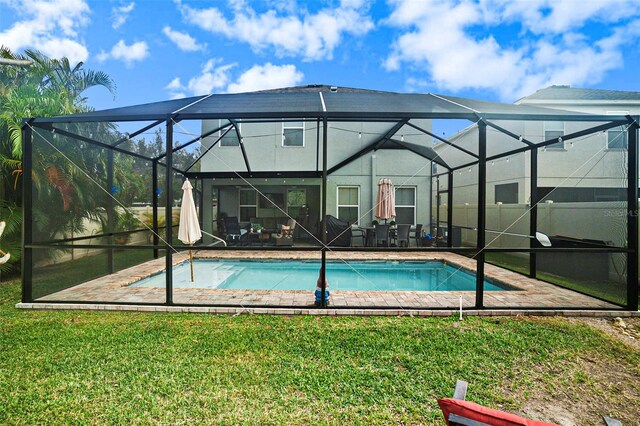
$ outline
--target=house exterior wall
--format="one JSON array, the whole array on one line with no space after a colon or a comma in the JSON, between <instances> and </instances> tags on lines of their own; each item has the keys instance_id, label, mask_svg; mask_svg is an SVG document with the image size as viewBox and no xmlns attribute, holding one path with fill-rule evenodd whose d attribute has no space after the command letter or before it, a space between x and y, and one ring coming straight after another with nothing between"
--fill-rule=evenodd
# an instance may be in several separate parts
<instances>
[{"instance_id":1,"label":"house exterior wall","mask_svg":"<svg viewBox=\"0 0 640 426\"><path fill-rule=\"evenodd\" d=\"M431 161L410 152L402 150L380 150L364 155L329 175L327 183L327 213L338 217L338 186L354 186L359 188L359 203L360 225L369 225L374 218L373 213L380 178L390 178L395 185L415 188L416 207L415 222L423 224L427 227L430 222L430 193ZM283 147L283 123L241 123L241 133L252 171L311 171L322 170L322 127L318 131L317 120L305 121L304 147ZM330 168L374 142L394 127L392 123L330 122L328 128L327 164ZM313 225L321 219L321 179L291 179L269 178L248 181L262 192L278 192L286 194L288 188L306 188L308 205ZM247 171L239 146L228 147L214 146L202 159L198 166L202 172ZM240 188L250 188L249 184L240 178L208 180L206 184L219 193L218 212L233 216L238 216L238 192ZM429 137L406 125L395 134L395 138L418 144L430 146L431 142ZM202 124L202 133L217 128L220 124L218 120L205 120ZM218 139L220 132L203 139L202 152L206 150ZM258 217L282 217L282 213L259 208ZM431 130L431 120L415 120L416 125ZM216 220L212 212L211 221ZM232 130L227 136L234 134Z\"/></svg>"},{"instance_id":2,"label":"house exterior wall","mask_svg":"<svg viewBox=\"0 0 640 426\"><path fill-rule=\"evenodd\" d=\"M607 149L607 131L565 142L563 149L538 149L538 188L562 187L579 189L618 188L622 190L619 200L593 200L577 202L560 199L559 191L554 191L544 198L538 207L538 230L549 235L557 235L606 241L618 246L626 245L626 189L627 150ZM510 157L488 162L486 190L487 200L486 218L487 229L527 235L529 230L531 155L528 151ZM477 227L477 197L478 169L476 165L468 169L456 171L454 175L453 226ZM640 115L640 98L636 101L529 101L525 98L518 103L530 105L604 115L611 114ZM493 122L533 142L545 141L545 123L537 121L517 122ZM523 146L521 142L487 126L487 156L493 155ZM477 126L472 126L450 139L455 143L477 154L478 130ZM498 205L495 198L496 185L518 183L517 203ZM434 148L450 164L454 166L470 162L474 159L442 143ZM495 247L511 247L528 246L528 239L520 237L500 236L494 233L487 233L486 239ZM564 122L564 135L602 124L591 122ZM471 230L462 230L463 245L476 245L476 232ZM439 190L447 190L447 179L445 175L439 179ZM611 256L611 271L618 270L617 257ZM446 222L446 208L441 208L440 220ZM439 167L437 172L444 172L443 168Z\"/></svg>"},{"instance_id":3,"label":"house exterior wall","mask_svg":"<svg viewBox=\"0 0 640 426\"><path fill-rule=\"evenodd\" d=\"M538 149L538 187L617 188L626 186L626 150L607 149L607 132L600 132L586 137L564 142L565 149ZM518 203L528 203L530 198L530 154L526 152L510 157L508 162L505 158L487 163L487 204L495 203L495 186L504 183L518 183ZM640 99L635 102L611 101L607 102L565 101L529 101L525 98L518 103L596 114L605 114L622 113L634 115L640 114ZM545 123L540 121L518 122L503 122L495 121L495 123L533 142L545 141ZM474 202L477 198L477 166L473 166L471 174L464 171L457 172L454 178L454 195L458 191L458 197ZM518 141L488 127L487 132L487 156L524 146ZM477 153L478 128L473 126L451 139L457 144ZM435 149L452 165L463 164L474 159L440 143ZM568 134L603 123L564 122L564 134ZM440 167L439 172L445 171ZM604 156L601 161L596 161ZM549 198L553 200L553 194Z\"/></svg>"}]
</instances>

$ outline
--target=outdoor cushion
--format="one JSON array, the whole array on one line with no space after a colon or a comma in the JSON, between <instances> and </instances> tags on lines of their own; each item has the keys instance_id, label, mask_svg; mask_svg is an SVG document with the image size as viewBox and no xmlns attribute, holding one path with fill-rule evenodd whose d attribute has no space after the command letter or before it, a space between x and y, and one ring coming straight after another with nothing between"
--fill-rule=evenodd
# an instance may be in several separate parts
<instances>
[{"instance_id":1,"label":"outdoor cushion","mask_svg":"<svg viewBox=\"0 0 640 426\"><path fill-rule=\"evenodd\" d=\"M557 424L527 419L523 418L519 416L483 406L472 402L453 398L438 399L438 403L445 417L448 426L449 423L448 419L450 414L455 414L462 417L495 426L558 426Z\"/></svg>"}]
</instances>

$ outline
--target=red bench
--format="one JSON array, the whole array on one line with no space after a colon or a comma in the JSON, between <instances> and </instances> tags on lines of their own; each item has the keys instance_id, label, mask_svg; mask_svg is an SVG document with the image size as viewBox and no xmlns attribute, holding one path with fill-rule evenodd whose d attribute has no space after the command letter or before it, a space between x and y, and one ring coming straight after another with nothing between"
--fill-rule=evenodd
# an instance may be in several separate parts
<instances>
[{"instance_id":1,"label":"red bench","mask_svg":"<svg viewBox=\"0 0 640 426\"><path fill-rule=\"evenodd\" d=\"M558 426L557 424L527 419L521 417L513 414L490 408L465 400L468 386L467 382L458 380L456 386L453 397L449 398L438 399L438 403L445 417L448 426Z\"/></svg>"}]
</instances>

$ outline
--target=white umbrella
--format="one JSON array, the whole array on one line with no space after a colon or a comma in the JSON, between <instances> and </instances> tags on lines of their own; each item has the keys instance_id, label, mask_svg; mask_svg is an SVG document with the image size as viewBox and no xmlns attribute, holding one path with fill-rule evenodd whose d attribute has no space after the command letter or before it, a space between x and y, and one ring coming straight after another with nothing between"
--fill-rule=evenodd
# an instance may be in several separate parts
<instances>
[{"instance_id":1,"label":"white umbrella","mask_svg":"<svg viewBox=\"0 0 640 426\"><path fill-rule=\"evenodd\" d=\"M202 238L202 235L192 192L192 186L187 178L182 186L183 194L181 208L178 236L179 240L188 245L192 245L197 241ZM193 262L193 258L191 249L189 250L191 273L191 281L194 282Z\"/></svg>"}]
</instances>

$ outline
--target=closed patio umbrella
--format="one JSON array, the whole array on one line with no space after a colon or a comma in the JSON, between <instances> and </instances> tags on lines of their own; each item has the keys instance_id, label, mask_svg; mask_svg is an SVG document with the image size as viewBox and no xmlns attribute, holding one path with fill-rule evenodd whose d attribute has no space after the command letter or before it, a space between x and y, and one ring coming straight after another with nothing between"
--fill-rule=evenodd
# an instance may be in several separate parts
<instances>
[{"instance_id":1,"label":"closed patio umbrella","mask_svg":"<svg viewBox=\"0 0 640 426\"><path fill-rule=\"evenodd\" d=\"M183 194L180 215L180 219L178 235L179 240L188 245L192 245L197 241L202 238L202 235L197 214L192 192L192 186L187 178L182 186ZM192 249L189 250L191 273L191 282L194 282L193 262Z\"/></svg>"},{"instance_id":2,"label":"closed patio umbrella","mask_svg":"<svg viewBox=\"0 0 640 426\"><path fill-rule=\"evenodd\" d=\"M397 217L396 216L395 205L395 195L393 191L392 181L389 179L384 178L379 180L377 200L374 213L377 218L385 220Z\"/></svg>"}]
</instances>

